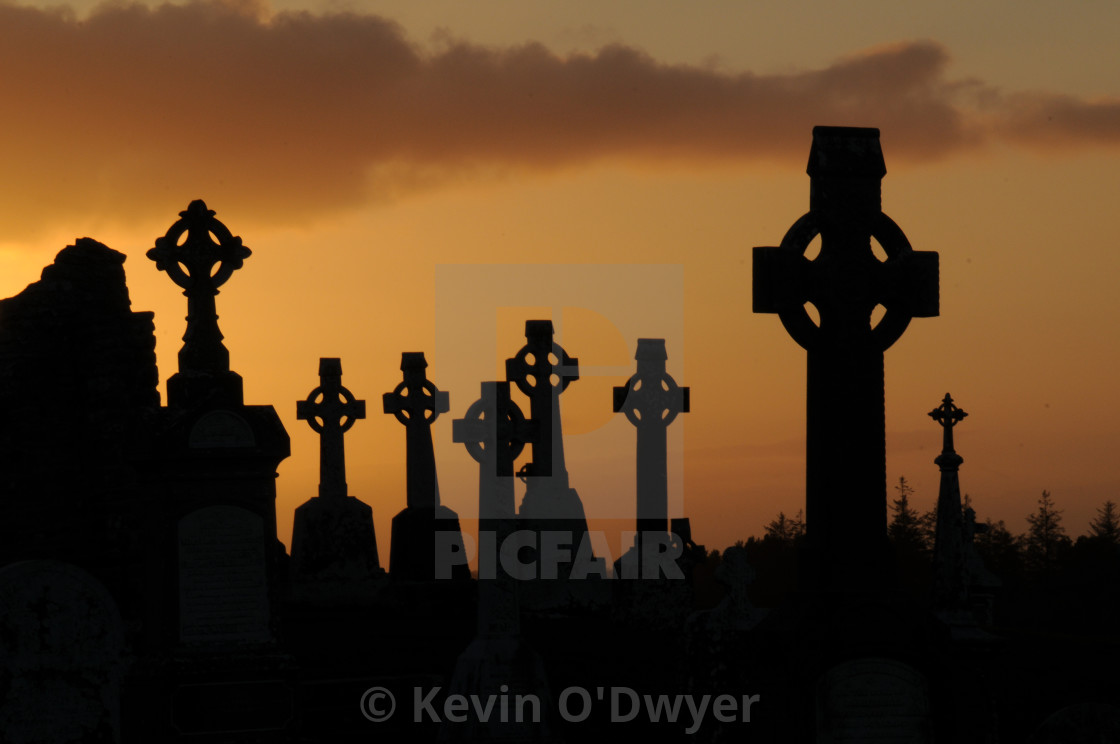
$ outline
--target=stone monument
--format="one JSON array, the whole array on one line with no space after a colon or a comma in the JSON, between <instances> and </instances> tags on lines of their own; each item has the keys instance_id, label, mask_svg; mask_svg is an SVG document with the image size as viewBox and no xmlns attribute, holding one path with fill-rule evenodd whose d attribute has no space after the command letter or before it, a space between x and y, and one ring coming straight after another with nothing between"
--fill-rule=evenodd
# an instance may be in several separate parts
<instances>
[{"instance_id":1,"label":"stone monument","mask_svg":"<svg viewBox=\"0 0 1120 744\"><path fill-rule=\"evenodd\" d=\"M912 318L937 316L939 309L937 253L914 251L899 227L881 211L881 180L886 171L877 129L815 127L809 159L810 211L795 222L777 246L754 249L754 313L776 313L793 339L807 351L806 533L808 560L801 573L805 588L836 589L882 586L887 580L886 567L890 564L886 530L885 424L883 354L903 333ZM811 260L804 253L818 234L822 241L819 255ZM874 327L870 320L877 305L885 307L883 318ZM871 241L878 241L887 257L881 261L872 250ZM820 324L815 323L805 306L810 303L818 309Z\"/></svg>"},{"instance_id":2,"label":"stone monument","mask_svg":"<svg viewBox=\"0 0 1120 744\"><path fill-rule=\"evenodd\" d=\"M614 388L614 411L624 413L628 421L637 428L636 505L636 531L634 548L620 559L614 575L629 578L659 578L657 552L667 550L670 544L668 529L667 430L678 414L689 412L690 404L689 388L679 386L666 371L667 354L664 339L639 339L636 352L637 370L624 386Z\"/></svg>"},{"instance_id":3,"label":"stone monument","mask_svg":"<svg viewBox=\"0 0 1120 744\"><path fill-rule=\"evenodd\" d=\"M519 513L523 526L537 534L537 578L568 578L576 564L581 564L580 573L603 573L602 560L594 558L588 538L585 512L578 493L570 485L565 461L559 395L574 381L579 379L578 360L569 356L565 350L553 341L554 329L551 320L528 320L525 325L526 344L514 357L506 361L506 376L529 400L530 418L538 423L538 433L531 445L532 457L519 474L525 480L526 490ZM553 560L566 552L572 556L572 560Z\"/></svg>"},{"instance_id":4,"label":"stone monument","mask_svg":"<svg viewBox=\"0 0 1120 744\"><path fill-rule=\"evenodd\" d=\"M321 358L319 366L320 383L305 400L297 402L297 418L307 421L312 430L320 436L320 480L318 496L309 500L295 510L292 545L292 585L296 596L353 601L373 591L373 581L385 572L380 569L371 507L349 494L346 479L344 436L357 420L366 418L366 401L357 399L341 382L342 371L340 358Z\"/></svg>"},{"instance_id":5,"label":"stone monument","mask_svg":"<svg viewBox=\"0 0 1120 744\"><path fill-rule=\"evenodd\" d=\"M427 362L422 352L404 352L402 356L401 367L403 379L392 392L383 394L383 413L394 415L406 429L406 508L394 517L392 527L389 574L392 581L426 582L444 578L469 579L469 567L457 557L465 554L457 513L440 503L431 427L440 414L449 411L449 397L426 378Z\"/></svg>"},{"instance_id":6,"label":"stone monument","mask_svg":"<svg viewBox=\"0 0 1120 744\"><path fill-rule=\"evenodd\" d=\"M113 744L121 741L121 681L125 670L124 632L116 604L104 587L91 575L74 565L52 560L28 560L0 567L0 713L0 739L9 744L86 744L90 743Z\"/></svg>"},{"instance_id":7,"label":"stone monument","mask_svg":"<svg viewBox=\"0 0 1120 744\"><path fill-rule=\"evenodd\" d=\"M136 718L135 737L153 741L172 740L176 735L282 730L290 719L292 700L281 681L288 658L278 649L285 554L276 534L276 467L290 452L289 438L273 406L244 404L242 378L233 370L217 324L215 295L251 253L201 201L193 201L147 255L183 289L188 303L187 330L178 356L179 370L168 379L167 406L158 410L150 422L150 434L135 455L140 487L146 495L143 509L146 545L145 650L131 678L130 709L145 712Z\"/></svg>"},{"instance_id":8,"label":"stone monument","mask_svg":"<svg viewBox=\"0 0 1120 744\"><path fill-rule=\"evenodd\" d=\"M775 686L770 698L776 728L761 736L778 735L781 721L794 721L782 735L790 740L871 741L879 725L890 733L883 741L929 742L934 726L930 679L944 677L938 623L894 585L891 555L886 530L884 351L900 338L912 318L938 315L938 254L914 251L899 227L881 211L881 181L886 171L877 129L815 127L809 159L810 208L788 231L779 246L754 249L754 312L777 314L793 339L807 351L806 553L798 566L801 592L791 596L758 627L751 652L757 664L770 667ZM820 253L812 260L804 254L811 241L820 235ZM803 691L807 685L816 691L806 709ZM793 658L779 659L777 649L793 649ZM872 314L879 304L886 310L876 324ZM806 310L809 303L819 312L819 324ZM885 251L882 259L872 250L873 239Z\"/></svg>"}]
</instances>

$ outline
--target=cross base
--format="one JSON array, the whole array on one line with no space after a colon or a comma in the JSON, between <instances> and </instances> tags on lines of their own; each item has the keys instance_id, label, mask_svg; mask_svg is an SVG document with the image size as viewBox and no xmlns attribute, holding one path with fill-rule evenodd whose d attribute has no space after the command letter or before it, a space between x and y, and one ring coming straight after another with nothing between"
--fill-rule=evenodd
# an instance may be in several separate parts
<instances>
[{"instance_id":1,"label":"cross base","mask_svg":"<svg viewBox=\"0 0 1120 744\"><path fill-rule=\"evenodd\" d=\"M373 590L373 582L385 575L379 564L371 507L354 497L324 499L319 497L309 500L295 510L292 545L292 579L295 586L307 585L316 587L315 595L321 598L345 594L338 599L348 599L364 590Z\"/></svg>"},{"instance_id":2,"label":"cross base","mask_svg":"<svg viewBox=\"0 0 1120 744\"><path fill-rule=\"evenodd\" d=\"M390 565L390 579L394 582L429 582L449 579L457 581L469 580L470 576L457 513L447 507L441 506L408 506L392 519Z\"/></svg>"}]
</instances>

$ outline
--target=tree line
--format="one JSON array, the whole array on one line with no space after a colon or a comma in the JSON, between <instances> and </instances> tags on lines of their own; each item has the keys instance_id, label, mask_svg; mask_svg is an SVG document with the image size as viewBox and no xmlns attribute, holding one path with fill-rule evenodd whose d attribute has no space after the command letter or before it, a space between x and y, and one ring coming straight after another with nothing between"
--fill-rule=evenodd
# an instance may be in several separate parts
<instances>
[{"instance_id":1,"label":"tree line","mask_svg":"<svg viewBox=\"0 0 1120 744\"><path fill-rule=\"evenodd\" d=\"M1043 490L1032 513L1027 516L1027 531L1016 535L1003 520L976 519L972 498L966 494L962 499L966 530L972 533L973 545L986 566L1012 594L1025 587L1042 585L1074 587L1107 584L1120 577L1120 508L1114 500L1107 500L1098 508L1086 534L1073 538L1068 534L1055 499L1049 490ZM918 594L927 595L930 587L936 527L936 505L926 512L913 506L914 489L903 476L894 487L895 497L890 501L887 534L894 549L900 582ZM749 562L759 569L751 595L763 605L780 599L782 594L796 585L797 557L806 530L802 511L790 516L781 512L765 526L763 535L735 543L746 550Z\"/></svg>"}]
</instances>

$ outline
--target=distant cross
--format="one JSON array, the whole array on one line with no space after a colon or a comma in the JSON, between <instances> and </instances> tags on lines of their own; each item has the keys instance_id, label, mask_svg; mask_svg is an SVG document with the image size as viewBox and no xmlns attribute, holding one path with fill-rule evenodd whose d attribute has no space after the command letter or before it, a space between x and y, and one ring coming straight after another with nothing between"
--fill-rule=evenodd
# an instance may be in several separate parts
<instances>
[{"instance_id":1,"label":"distant cross","mask_svg":"<svg viewBox=\"0 0 1120 744\"><path fill-rule=\"evenodd\" d=\"M553 340L554 330L551 320L528 320L525 332L527 343L514 358L506 360L506 376L530 399L530 417L539 423L538 435L532 443L532 463L524 472L531 477L543 477L556 476L563 487L567 486L567 473L564 458L559 402L559 396L573 380L579 380L578 359L572 358Z\"/></svg>"},{"instance_id":2,"label":"distant cross","mask_svg":"<svg viewBox=\"0 0 1120 744\"><path fill-rule=\"evenodd\" d=\"M927 414L943 428L943 450L934 460L941 470L936 514L933 557L933 591L934 609L939 612L958 612L962 617L969 616L969 603L968 546L972 539L962 506L958 470L964 459L954 451L953 428L969 414L954 405L951 395L946 393L942 403Z\"/></svg>"},{"instance_id":3,"label":"distant cross","mask_svg":"<svg viewBox=\"0 0 1120 744\"><path fill-rule=\"evenodd\" d=\"M949 393L946 393L942 403L928 414L931 418L943 427L943 446L942 455L955 455L953 436L953 430L956 424L965 418L968 414L955 405Z\"/></svg>"},{"instance_id":4,"label":"distant cross","mask_svg":"<svg viewBox=\"0 0 1120 744\"><path fill-rule=\"evenodd\" d=\"M668 427L678 414L690 412L689 387L679 387L666 370L667 353L664 339L639 339L636 352L637 371L624 386L614 387L614 411L624 413L629 421L637 428L637 530L639 534L653 531L665 533L668 525L667 451L666 435Z\"/></svg>"},{"instance_id":5,"label":"distant cross","mask_svg":"<svg viewBox=\"0 0 1120 744\"><path fill-rule=\"evenodd\" d=\"M779 247L754 248L754 312L776 314L795 341L807 350L807 437L806 528L812 568L807 579L819 589L880 581L889 547L886 538L886 501L883 352L899 339L912 318L938 315L938 254L914 251L899 227L881 211L881 180L886 171L877 129L815 127L809 160L810 210L788 230ZM804 252L818 234L821 238L820 254L811 261ZM887 257L881 261L872 251L872 238L879 243ZM873 327L871 314L880 304L886 312ZM805 307L814 304L820 319L818 326Z\"/></svg>"},{"instance_id":6,"label":"distant cross","mask_svg":"<svg viewBox=\"0 0 1120 744\"><path fill-rule=\"evenodd\" d=\"M180 372L224 373L229 371L229 353L222 343L223 336L218 328L215 298L219 287L227 281L235 270L240 269L251 251L220 222L202 200L194 200L180 218L146 255L180 287L188 299L187 329L183 337L184 345L178 355Z\"/></svg>"},{"instance_id":7,"label":"distant cross","mask_svg":"<svg viewBox=\"0 0 1120 744\"><path fill-rule=\"evenodd\" d=\"M440 505L436 468L431 432L431 425L441 413L447 412L450 407L448 393L440 391L426 377L425 370L428 365L422 352L404 352L402 356L401 367L404 379L392 392L383 394L383 413L394 415L406 428L407 507L432 507Z\"/></svg>"},{"instance_id":8,"label":"distant cross","mask_svg":"<svg viewBox=\"0 0 1120 744\"><path fill-rule=\"evenodd\" d=\"M310 426L320 437L320 474L319 497L329 499L345 499L348 495L345 466L344 435L358 419L364 419L366 415L366 404L364 400L356 400L352 393L341 384L342 369L339 358L321 358L319 367L320 385L311 392L306 400L297 402L297 419L307 421Z\"/></svg>"}]
</instances>

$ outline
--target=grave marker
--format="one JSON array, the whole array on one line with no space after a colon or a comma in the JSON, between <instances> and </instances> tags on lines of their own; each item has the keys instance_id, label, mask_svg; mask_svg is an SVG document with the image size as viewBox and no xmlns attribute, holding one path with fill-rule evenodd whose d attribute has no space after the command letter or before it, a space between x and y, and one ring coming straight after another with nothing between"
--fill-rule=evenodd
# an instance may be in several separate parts
<instances>
[{"instance_id":1,"label":"grave marker","mask_svg":"<svg viewBox=\"0 0 1120 744\"><path fill-rule=\"evenodd\" d=\"M810 178L810 211L793 224L778 247L754 248L754 313L777 313L787 331L807 352L806 536L809 554L805 574L807 586L824 589L880 585L884 582L889 553L886 532L885 426L883 352L901 337L912 318L938 315L938 254L914 251L899 227L881 211L881 179L886 172L877 129L814 127L808 170ZM803 254L817 235L821 238L820 254L811 260ZM872 238L882 246L887 258L881 261L871 249ZM872 313L879 304L886 308L882 319L872 327ZM820 314L819 326L811 317L805 306L811 302Z\"/></svg>"},{"instance_id":2,"label":"grave marker","mask_svg":"<svg viewBox=\"0 0 1120 744\"><path fill-rule=\"evenodd\" d=\"M442 563L450 558L448 551L461 556L464 552L457 513L440 503L431 427L440 414L449 411L449 397L425 377L427 363L422 352L404 352L402 356L401 367L403 379L392 392L383 394L383 413L394 415L406 429L406 476L407 506L393 519L390 559L390 578L395 581L429 581L439 578L469 579L469 570L466 563L455 562L450 566Z\"/></svg>"},{"instance_id":3,"label":"grave marker","mask_svg":"<svg viewBox=\"0 0 1120 744\"><path fill-rule=\"evenodd\" d=\"M639 339L636 352L637 370L624 386L614 388L614 412L623 412L628 420L637 430L637 454L636 489L637 493L635 546L638 556L643 556L641 577L651 578L644 569L647 560L656 566L656 558L647 557L643 535L666 536L668 524L667 429L680 413L689 413L690 403L689 387L680 387L666 371L667 354L664 339ZM657 549L652 543L649 549Z\"/></svg>"},{"instance_id":4,"label":"grave marker","mask_svg":"<svg viewBox=\"0 0 1120 744\"><path fill-rule=\"evenodd\" d=\"M319 494L296 509L293 528L292 553L293 587L297 595L341 598L369 592L368 582L381 574L371 507L347 493L344 436L357 420L366 418L365 400L359 400L341 383L342 367L339 358L321 358L319 368L320 383L305 400L297 402L297 419L305 420L320 437L320 475Z\"/></svg>"}]
</instances>

